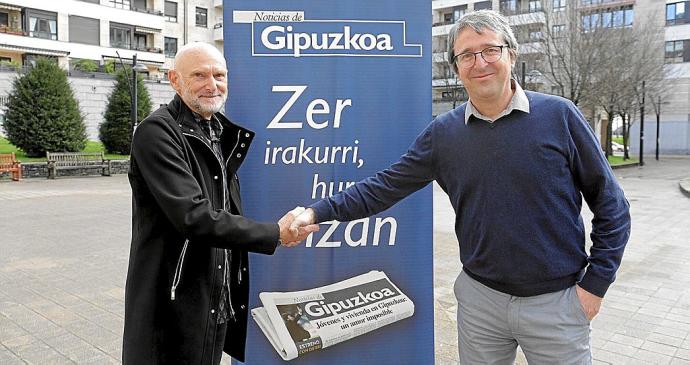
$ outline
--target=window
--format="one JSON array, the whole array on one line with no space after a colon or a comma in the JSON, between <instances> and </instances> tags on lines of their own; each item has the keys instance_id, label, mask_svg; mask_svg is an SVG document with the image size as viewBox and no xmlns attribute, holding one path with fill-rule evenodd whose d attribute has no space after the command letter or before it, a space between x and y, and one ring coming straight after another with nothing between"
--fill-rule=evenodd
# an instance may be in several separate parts
<instances>
[{"instance_id":1,"label":"window","mask_svg":"<svg viewBox=\"0 0 690 365\"><path fill-rule=\"evenodd\" d=\"M665 63L675 63L690 62L690 40L677 40L675 41L667 41L665 44Z\"/></svg>"},{"instance_id":2,"label":"window","mask_svg":"<svg viewBox=\"0 0 690 365\"><path fill-rule=\"evenodd\" d=\"M492 9L492 1L482 1L474 3L474 10Z\"/></svg>"},{"instance_id":3,"label":"window","mask_svg":"<svg viewBox=\"0 0 690 365\"><path fill-rule=\"evenodd\" d=\"M69 41L71 42L95 45L100 45L100 21L101 20L71 15L69 17Z\"/></svg>"},{"instance_id":4,"label":"window","mask_svg":"<svg viewBox=\"0 0 690 365\"><path fill-rule=\"evenodd\" d=\"M144 34L139 33L135 33L134 36L134 40L133 49L139 50L142 51L146 51L147 49L147 36Z\"/></svg>"},{"instance_id":5,"label":"window","mask_svg":"<svg viewBox=\"0 0 690 365\"><path fill-rule=\"evenodd\" d=\"M542 33L540 29L531 29L528 34L529 36L529 40L532 41L538 41L542 39Z\"/></svg>"},{"instance_id":6,"label":"window","mask_svg":"<svg viewBox=\"0 0 690 365\"><path fill-rule=\"evenodd\" d=\"M688 2L677 2L677 3L666 4L666 25L684 24L689 22L688 16L686 12L686 6Z\"/></svg>"},{"instance_id":7,"label":"window","mask_svg":"<svg viewBox=\"0 0 690 365\"><path fill-rule=\"evenodd\" d=\"M565 24L558 24L552 26L552 33L554 37L562 37L565 31Z\"/></svg>"},{"instance_id":8,"label":"window","mask_svg":"<svg viewBox=\"0 0 690 365\"><path fill-rule=\"evenodd\" d=\"M198 7L196 7L196 26L201 27L207 27L207 9Z\"/></svg>"},{"instance_id":9,"label":"window","mask_svg":"<svg viewBox=\"0 0 690 365\"><path fill-rule=\"evenodd\" d=\"M566 0L553 0L552 6L554 11L560 11L565 10L566 2Z\"/></svg>"},{"instance_id":10,"label":"window","mask_svg":"<svg viewBox=\"0 0 690 365\"><path fill-rule=\"evenodd\" d=\"M111 23L110 30L110 46L117 48L132 49L132 41L133 27L131 26Z\"/></svg>"},{"instance_id":11,"label":"window","mask_svg":"<svg viewBox=\"0 0 690 365\"><path fill-rule=\"evenodd\" d=\"M26 22L27 20L26 28L29 32L29 36L32 37L48 39L57 40L57 15L53 12L48 12L31 9L26 9Z\"/></svg>"},{"instance_id":12,"label":"window","mask_svg":"<svg viewBox=\"0 0 690 365\"><path fill-rule=\"evenodd\" d=\"M164 8L164 17L165 15L167 21L172 22L177 22L177 3L175 2L169 1L165 1Z\"/></svg>"},{"instance_id":13,"label":"window","mask_svg":"<svg viewBox=\"0 0 690 365\"><path fill-rule=\"evenodd\" d=\"M538 12L542 10L541 1L539 0L530 0L529 3L529 12Z\"/></svg>"},{"instance_id":14,"label":"window","mask_svg":"<svg viewBox=\"0 0 690 365\"><path fill-rule=\"evenodd\" d=\"M131 9L131 5L130 0L109 0L110 6L115 8L126 9Z\"/></svg>"},{"instance_id":15,"label":"window","mask_svg":"<svg viewBox=\"0 0 690 365\"><path fill-rule=\"evenodd\" d=\"M582 16L582 26L584 32L594 31L598 28L611 28L632 27L634 16L633 6L626 6L614 10L608 9L596 11Z\"/></svg>"},{"instance_id":16,"label":"window","mask_svg":"<svg viewBox=\"0 0 690 365\"><path fill-rule=\"evenodd\" d=\"M141 10L146 10L147 8L146 4L146 0L133 0L132 3L134 9Z\"/></svg>"},{"instance_id":17,"label":"window","mask_svg":"<svg viewBox=\"0 0 690 365\"><path fill-rule=\"evenodd\" d=\"M177 52L177 38L165 37L164 40L164 52L166 57L170 57L171 58L175 56Z\"/></svg>"},{"instance_id":18,"label":"window","mask_svg":"<svg viewBox=\"0 0 690 365\"><path fill-rule=\"evenodd\" d=\"M442 15L444 16L443 23L446 24L452 24L453 22L453 14L451 13L446 13Z\"/></svg>"},{"instance_id":19,"label":"window","mask_svg":"<svg viewBox=\"0 0 690 365\"><path fill-rule=\"evenodd\" d=\"M8 27L9 25L9 14L4 12L0 12L0 27Z\"/></svg>"},{"instance_id":20,"label":"window","mask_svg":"<svg viewBox=\"0 0 690 365\"><path fill-rule=\"evenodd\" d=\"M624 26L627 27L632 27L634 15L632 6L629 6L624 9Z\"/></svg>"},{"instance_id":21,"label":"window","mask_svg":"<svg viewBox=\"0 0 690 365\"><path fill-rule=\"evenodd\" d=\"M516 14L517 12L517 0L501 0L500 4L500 12L507 15Z\"/></svg>"},{"instance_id":22,"label":"window","mask_svg":"<svg viewBox=\"0 0 690 365\"><path fill-rule=\"evenodd\" d=\"M453 12L454 22L456 22L463 16L464 16L467 11L467 5L463 5L461 6L457 6L453 8Z\"/></svg>"}]
</instances>

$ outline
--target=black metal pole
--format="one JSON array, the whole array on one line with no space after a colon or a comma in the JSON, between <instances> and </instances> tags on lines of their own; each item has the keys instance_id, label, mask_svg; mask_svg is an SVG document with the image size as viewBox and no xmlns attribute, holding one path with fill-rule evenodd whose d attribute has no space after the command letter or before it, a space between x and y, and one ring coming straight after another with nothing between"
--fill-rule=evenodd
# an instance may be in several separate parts
<instances>
[{"instance_id":1,"label":"black metal pole","mask_svg":"<svg viewBox=\"0 0 690 365\"><path fill-rule=\"evenodd\" d=\"M643 157L644 147L644 115L645 93L645 80L642 83L642 101L640 107L640 140L639 145L640 143L639 160L639 165L642 166L644 165Z\"/></svg>"},{"instance_id":2,"label":"black metal pole","mask_svg":"<svg viewBox=\"0 0 690 365\"><path fill-rule=\"evenodd\" d=\"M136 127L138 122L137 119L137 108L138 110L137 101L138 97L137 96L137 73L135 69L137 62L137 56L138 55L134 54L132 60L133 58L132 69L132 91L131 96L132 94L131 109L131 113L132 133Z\"/></svg>"},{"instance_id":3,"label":"black metal pole","mask_svg":"<svg viewBox=\"0 0 690 365\"><path fill-rule=\"evenodd\" d=\"M526 76L526 62L522 61L524 62L521 62L522 69L521 72L521 85L525 90L527 85L525 84Z\"/></svg>"},{"instance_id":4,"label":"black metal pole","mask_svg":"<svg viewBox=\"0 0 690 365\"><path fill-rule=\"evenodd\" d=\"M656 144L655 155L657 162L659 159L660 134L660 123L661 103L661 99L659 95L658 98L658 102L656 110Z\"/></svg>"}]
</instances>

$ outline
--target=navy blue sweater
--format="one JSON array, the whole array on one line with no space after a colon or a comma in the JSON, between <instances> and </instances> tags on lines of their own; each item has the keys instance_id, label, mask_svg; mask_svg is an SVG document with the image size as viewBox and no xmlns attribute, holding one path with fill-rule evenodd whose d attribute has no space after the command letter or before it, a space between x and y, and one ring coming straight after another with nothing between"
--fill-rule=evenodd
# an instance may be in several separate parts
<instances>
[{"instance_id":1,"label":"navy blue sweater","mask_svg":"<svg viewBox=\"0 0 690 365\"><path fill-rule=\"evenodd\" d=\"M526 91L530 104L530 114L517 110L491 123L472 117L468 124L464 123L465 104L436 118L417 138L398 162L342 192L311 205L319 222L331 220L349 221L379 213L435 179L448 195L456 214L455 229L460 247L460 257L464 270L475 279L494 289L514 296L530 296L562 290L578 282L586 290L602 298L615 278L630 231L629 206L591 129L577 107L567 99ZM585 228L580 214L583 196L593 213L591 240L593 244L588 255L585 245Z\"/></svg>"}]
</instances>

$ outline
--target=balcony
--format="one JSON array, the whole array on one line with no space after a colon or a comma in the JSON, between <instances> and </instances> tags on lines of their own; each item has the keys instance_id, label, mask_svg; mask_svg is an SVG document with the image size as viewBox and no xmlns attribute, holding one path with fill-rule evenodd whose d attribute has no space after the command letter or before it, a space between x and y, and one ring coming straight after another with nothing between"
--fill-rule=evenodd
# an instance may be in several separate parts
<instances>
[{"instance_id":1,"label":"balcony","mask_svg":"<svg viewBox=\"0 0 690 365\"><path fill-rule=\"evenodd\" d=\"M445 63L446 61L446 52L444 51L440 52L434 52L432 55L432 62L437 63Z\"/></svg>"},{"instance_id":2,"label":"balcony","mask_svg":"<svg viewBox=\"0 0 690 365\"><path fill-rule=\"evenodd\" d=\"M450 9L456 6L462 5L466 5L475 1L467 0L434 0L430 3L432 3L432 10L435 11L446 9Z\"/></svg>"},{"instance_id":3,"label":"balcony","mask_svg":"<svg viewBox=\"0 0 690 365\"><path fill-rule=\"evenodd\" d=\"M432 36L444 36L448 34L453 25L453 23L436 23L432 28Z\"/></svg>"},{"instance_id":4,"label":"balcony","mask_svg":"<svg viewBox=\"0 0 690 365\"><path fill-rule=\"evenodd\" d=\"M508 16L508 20L511 26L518 26L532 24L543 24L546 22L545 15L544 11L533 12L517 13L513 15Z\"/></svg>"},{"instance_id":5,"label":"balcony","mask_svg":"<svg viewBox=\"0 0 690 365\"><path fill-rule=\"evenodd\" d=\"M223 24L222 22L220 23L216 23L213 27L213 37L214 41L223 41Z\"/></svg>"},{"instance_id":6,"label":"balcony","mask_svg":"<svg viewBox=\"0 0 690 365\"><path fill-rule=\"evenodd\" d=\"M1 26L0 27L0 33L2 33L21 36L28 35L20 28L11 28L7 26L3 25Z\"/></svg>"},{"instance_id":7,"label":"balcony","mask_svg":"<svg viewBox=\"0 0 690 365\"><path fill-rule=\"evenodd\" d=\"M163 12L159 10L143 8L145 9L143 9L132 7L131 10L134 11L142 13L151 14L159 16L163 16Z\"/></svg>"}]
</instances>

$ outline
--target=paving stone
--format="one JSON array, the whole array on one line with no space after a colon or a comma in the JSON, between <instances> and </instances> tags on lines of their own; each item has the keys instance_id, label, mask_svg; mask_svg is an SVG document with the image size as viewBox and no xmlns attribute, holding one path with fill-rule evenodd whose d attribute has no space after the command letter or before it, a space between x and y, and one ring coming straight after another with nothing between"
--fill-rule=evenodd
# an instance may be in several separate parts
<instances>
[{"instance_id":1,"label":"paving stone","mask_svg":"<svg viewBox=\"0 0 690 365\"><path fill-rule=\"evenodd\" d=\"M644 349L640 349L634 354L634 358L640 360L651 363L656 364L669 364L673 357L666 355L656 352L650 351Z\"/></svg>"},{"instance_id":2,"label":"paving stone","mask_svg":"<svg viewBox=\"0 0 690 365\"><path fill-rule=\"evenodd\" d=\"M59 364L68 363L116 363L121 361L121 342L124 307L124 282L127 269L131 219L131 196L126 175L116 175L110 178L60 179L54 181L27 179L20 184L0 182L1 219L16 229L0 242L0 364L14 364L21 354L8 350L6 343L21 351L25 362ZM595 364L687 363L690 350L690 253L687 244L690 233L690 200L678 192L677 181L689 173L690 157L679 159L664 158L660 161L649 161L644 168L615 170L631 206L633 227L621 268L603 303L602 311L592 324L592 344ZM436 364L458 364L458 358L453 284L460 269L457 239L454 234L452 213L445 195L434 186L434 300ZM95 218L109 222L108 227L78 224L79 219ZM583 207L584 222L591 222L592 214ZM222 363L230 364L225 356Z\"/></svg>"},{"instance_id":3,"label":"paving stone","mask_svg":"<svg viewBox=\"0 0 690 365\"><path fill-rule=\"evenodd\" d=\"M637 338L620 334L616 333L618 334L614 334L611 338L611 341L614 342L625 345L627 345L638 348L641 347L644 342L644 340Z\"/></svg>"},{"instance_id":4,"label":"paving stone","mask_svg":"<svg viewBox=\"0 0 690 365\"><path fill-rule=\"evenodd\" d=\"M641 347L641 349L666 355L673 356L677 349L675 346L668 345L647 340Z\"/></svg>"}]
</instances>

